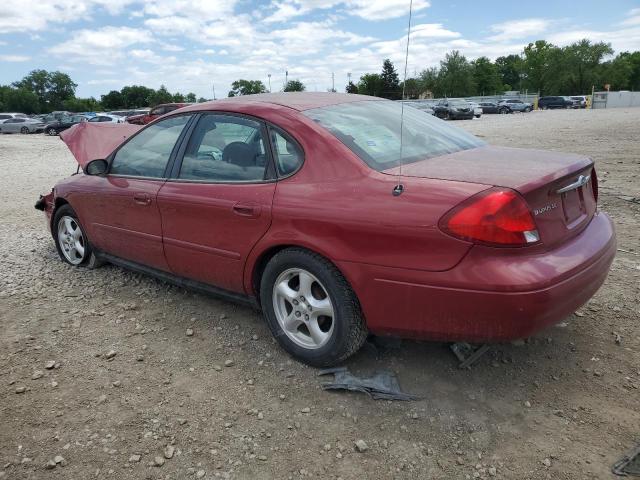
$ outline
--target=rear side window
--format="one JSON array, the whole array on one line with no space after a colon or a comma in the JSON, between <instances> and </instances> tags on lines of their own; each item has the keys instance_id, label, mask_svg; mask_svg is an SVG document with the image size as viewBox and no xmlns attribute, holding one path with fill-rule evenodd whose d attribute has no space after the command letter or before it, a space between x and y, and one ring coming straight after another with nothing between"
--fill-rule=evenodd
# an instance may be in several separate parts
<instances>
[{"instance_id":1,"label":"rear side window","mask_svg":"<svg viewBox=\"0 0 640 480\"><path fill-rule=\"evenodd\" d=\"M295 172L303 164L303 153L301 147L287 134L276 128L270 127L269 130L271 141L273 147L278 174L282 176L286 176Z\"/></svg>"},{"instance_id":2,"label":"rear side window","mask_svg":"<svg viewBox=\"0 0 640 480\"><path fill-rule=\"evenodd\" d=\"M163 178L165 169L177 140L191 116L184 115L165 119L153 124L142 130L116 152L111 164L110 174L155 178Z\"/></svg>"},{"instance_id":3,"label":"rear side window","mask_svg":"<svg viewBox=\"0 0 640 480\"><path fill-rule=\"evenodd\" d=\"M447 154L483 146L484 142L463 130L452 126L423 111L409 108L402 110L400 103L389 101L360 101L307 110L302 113L329 131L373 169L383 171L404 164L412 163Z\"/></svg>"},{"instance_id":4,"label":"rear side window","mask_svg":"<svg viewBox=\"0 0 640 480\"><path fill-rule=\"evenodd\" d=\"M0 115L0 120L3 120L12 118L12 116L8 115Z\"/></svg>"},{"instance_id":5,"label":"rear side window","mask_svg":"<svg viewBox=\"0 0 640 480\"><path fill-rule=\"evenodd\" d=\"M209 114L201 117L191 135L184 154L179 175L180 179L208 182L257 182L265 180L267 176L268 157L260 123L250 119L229 115Z\"/></svg>"}]
</instances>

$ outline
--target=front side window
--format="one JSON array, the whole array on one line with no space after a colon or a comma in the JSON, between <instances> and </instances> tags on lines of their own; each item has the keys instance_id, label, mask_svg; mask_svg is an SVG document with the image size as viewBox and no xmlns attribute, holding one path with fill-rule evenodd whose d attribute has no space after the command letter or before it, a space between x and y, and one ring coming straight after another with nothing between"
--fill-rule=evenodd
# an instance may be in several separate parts
<instances>
[{"instance_id":1,"label":"front side window","mask_svg":"<svg viewBox=\"0 0 640 480\"><path fill-rule=\"evenodd\" d=\"M274 151L277 169L279 174L283 176L290 175L299 168L303 161L303 153L300 147L286 134L274 128L269 128L271 141Z\"/></svg>"},{"instance_id":2,"label":"front side window","mask_svg":"<svg viewBox=\"0 0 640 480\"><path fill-rule=\"evenodd\" d=\"M167 164L177 140L191 116L182 115L165 119L153 124L142 130L117 151L111 163L110 174L156 178L162 178Z\"/></svg>"},{"instance_id":3,"label":"front side window","mask_svg":"<svg viewBox=\"0 0 640 480\"><path fill-rule=\"evenodd\" d=\"M404 116L401 120L402 109L400 103L389 101L360 101L307 110L304 114L328 130L372 168L381 171L403 164L411 163L439 156L485 145L483 141L461 129L453 126L423 111L409 108L404 110Z\"/></svg>"},{"instance_id":4,"label":"front side window","mask_svg":"<svg viewBox=\"0 0 640 480\"><path fill-rule=\"evenodd\" d=\"M179 179L214 182L261 181L266 180L268 159L262 134L261 124L253 120L235 116L209 114L201 117L191 135L184 154L179 175Z\"/></svg>"}]
</instances>

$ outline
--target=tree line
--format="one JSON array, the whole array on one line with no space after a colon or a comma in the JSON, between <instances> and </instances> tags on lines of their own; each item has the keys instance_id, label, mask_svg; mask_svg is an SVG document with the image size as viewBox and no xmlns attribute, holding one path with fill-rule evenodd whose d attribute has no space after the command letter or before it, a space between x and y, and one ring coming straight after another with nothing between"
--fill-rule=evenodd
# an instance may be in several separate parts
<instances>
[{"instance_id":1,"label":"tree line","mask_svg":"<svg viewBox=\"0 0 640 480\"><path fill-rule=\"evenodd\" d=\"M349 82L346 87L346 93L356 93L400 100L404 86L405 98L417 98L428 93L435 97L460 97L501 94L506 91L518 90L543 95L575 95L591 93L591 89L604 90L607 84L611 90L640 90L640 51L619 53L616 57L604 60L615 53L609 44L602 42L594 43L584 39L564 47L559 47L541 39L526 46L521 54L498 57L494 62L484 56L470 61L457 50L447 53L439 66L425 69L418 75L401 82L395 68L389 59L384 61L381 73L367 73L361 76L358 83Z\"/></svg>"},{"instance_id":2,"label":"tree line","mask_svg":"<svg viewBox=\"0 0 640 480\"><path fill-rule=\"evenodd\" d=\"M196 102L196 95L192 93L183 94L179 93L170 93L164 85L157 90L143 86L134 85L124 87L120 90L112 90L98 100L93 97L85 98L79 98L75 95L77 84L66 74L58 71L50 72L40 69L32 71L20 81L14 82L10 85L0 85L0 111L19 112L28 114L47 113L58 110L63 110L76 112L127 109L146 107L151 107L162 103L177 102ZM203 97L197 101L207 101Z\"/></svg>"},{"instance_id":3,"label":"tree line","mask_svg":"<svg viewBox=\"0 0 640 480\"><path fill-rule=\"evenodd\" d=\"M447 53L438 66L425 69L402 83L393 64L389 59L384 60L381 72L363 74L357 83L349 82L345 91L393 99L400 99L404 90L405 98L417 98L427 95L435 97L459 97L500 94L506 91L516 90L545 95L577 95L590 93L592 88L603 90L607 84L611 90L640 90L640 51L619 53L615 56L610 44L583 39L563 48L542 40L528 44L519 55L514 54L498 57L494 62L484 56L470 61L457 50ZM201 97L197 99L194 93L170 93L163 84L158 90L138 85L126 86L119 90L112 90L99 98L79 98L75 95L77 84L66 74L58 71L50 72L40 69L31 72L21 80L8 85L0 85L0 111L13 111L27 113L48 113L55 110L86 111L115 110L154 106L162 103L207 101ZM263 81L240 79L232 83L228 97L268 92ZM290 80L283 87L283 91L304 91L306 87L300 80Z\"/></svg>"}]
</instances>

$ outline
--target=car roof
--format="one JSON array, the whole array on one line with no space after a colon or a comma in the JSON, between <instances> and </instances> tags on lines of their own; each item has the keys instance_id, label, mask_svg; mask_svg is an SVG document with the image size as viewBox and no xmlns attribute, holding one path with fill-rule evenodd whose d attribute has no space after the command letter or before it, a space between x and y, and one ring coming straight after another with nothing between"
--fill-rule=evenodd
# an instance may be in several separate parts
<instances>
[{"instance_id":1,"label":"car roof","mask_svg":"<svg viewBox=\"0 0 640 480\"><path fill-rule=\"evenodd\" d=\"M365 95L325 92L281 92L277 93L272 93L258 94L234 97L191 105L188 109L190 111L210 110L212 106L217 107L224 104L245 105L249 105L255 103L279 105L300 111L340 104L364 101L386 101L383 99Z\"/></svg>"}]
</instances>

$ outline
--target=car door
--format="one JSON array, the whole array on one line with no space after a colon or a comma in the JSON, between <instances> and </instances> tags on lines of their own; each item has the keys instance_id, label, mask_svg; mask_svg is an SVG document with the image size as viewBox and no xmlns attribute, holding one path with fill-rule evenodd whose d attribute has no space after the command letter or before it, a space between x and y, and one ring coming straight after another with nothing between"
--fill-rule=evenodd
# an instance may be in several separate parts
<instances>
[{"instance_id":1,"label":"car door","mask_svg":"<svg viewBox=\"0 0 640 480\"><path fill-rule=\"evenodd\" d=\"M169 161L173 158L177 143L191 115L180 115L165 119L138 132L110 156L108 174L99 176L87 176L86 192L72 203L88 231L88 236L98 249L115 256L140 264L165 271L169 270L163 250L161 219L157 201L157 194L166 179Z\"/></svg>"},{"instance_id":2,"label":"car door","mask_svg":"<svg viewBox=\"0 0 640 480\"><path fill-rule=\"evenodd\" d=\"M252 118L230 114L206 113L200 116L178 154L171 178L160 189L158 201L163 227L163 238L165 253L171 271L176 275L212 285L232 292L243 292L243 272L246 259L253 247L266 232L271 224L271 210L275 187L274 169L263 123Z\"/></svg>"},{"instance_id":3,"label":"car door","mask_svg":"<svg viewBox=\"0 0 640 480\"><path fill-rule=\"evenodd\" d=\"M13 118L7 120L2 124L1 128L4 133L14 133L18 132L21 126L18 122L23 122L24 120Z\"/></svg>"}]
</instances>

